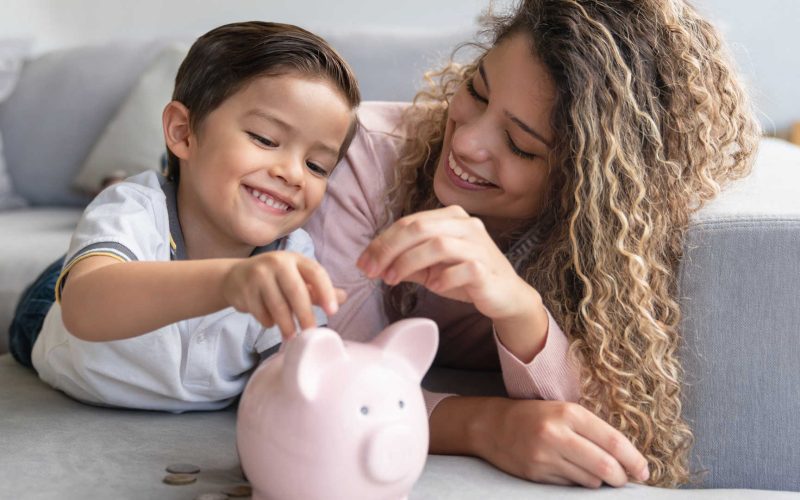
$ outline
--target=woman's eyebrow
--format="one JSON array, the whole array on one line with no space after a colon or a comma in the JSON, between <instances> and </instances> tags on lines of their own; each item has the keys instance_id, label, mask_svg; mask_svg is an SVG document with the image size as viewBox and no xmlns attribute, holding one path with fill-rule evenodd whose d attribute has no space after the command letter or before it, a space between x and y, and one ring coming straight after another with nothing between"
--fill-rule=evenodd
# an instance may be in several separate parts
<instances>
[{"instance_id":1,"label":"woman's eyebrow","mask_svg":"<svg viewBox=\"0 0 800 500\"><path fill-rule=\"evenodd\" d=\"M528 125L507 110L504 110L504 114L514 123L530 135L547 146L552 147L549 141L545 140L543 136L534 130L534 128ZM490 84L485 71L483 58L478 64L478 70L483 80L488 92L491 92L490 88Z\"/></svg>"}]
</instances>

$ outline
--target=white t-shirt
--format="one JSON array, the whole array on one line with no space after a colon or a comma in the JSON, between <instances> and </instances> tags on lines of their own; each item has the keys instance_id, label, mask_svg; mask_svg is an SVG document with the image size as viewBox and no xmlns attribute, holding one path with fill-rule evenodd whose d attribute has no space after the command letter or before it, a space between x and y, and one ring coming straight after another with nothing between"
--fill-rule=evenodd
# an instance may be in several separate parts
<instances>
[{"instance_id":1,"label":"white t-shirt","mask_svg":"<svg viewBox=\"0 0 800 500\"><path fill-rule=\"evenodd\" d=\"M42 380L73 397L88 403L107 406L170 411L209 410L223 408L242 392L250 374L263 353L280 342L278 327L265 329L252 315L238 312L231 307L209 315L181 321L133 338L103 342L86 342L71 335L63 325L60 305L56 301L48 313L32 353L33 364ZM86 209L73 235L61 275L63 277L76 262L91 255L106 255L125 261L165 261L185 259L185 253L177 212L174 184L168 182L159 174L149 171L103 190ZM258 248L253 254L276 250L293 251L314 259L313 243L305 231L299 229L265 247ZM326 322L324 312L314 307L318 325ZM62 278L56 286L58 297Z\"/></svg>"}]
</instances>

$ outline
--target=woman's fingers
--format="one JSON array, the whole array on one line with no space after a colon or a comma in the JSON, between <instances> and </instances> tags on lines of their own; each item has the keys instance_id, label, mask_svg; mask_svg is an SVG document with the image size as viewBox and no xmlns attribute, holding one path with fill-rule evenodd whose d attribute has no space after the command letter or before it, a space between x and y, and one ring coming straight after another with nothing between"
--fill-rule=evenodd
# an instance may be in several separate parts
<instances>
[{"instance_id":1,"label":"woman's fingers","mask_svg":"<svg viewBox=\"0 0 800 500\"><path fill-rule=\"evenodd\" d=\"M579 435L575 434L561 451L563 457L571 464L585 472L586 477L590 476L601 480L614 487L621 487L627 483L628 477L626 472L617 460L604 450L592 442ZM583 481L577 481L583 485Z\"/></svg>"},{"instance_id":2,"label":"woman's fingers","mask_svg":"<svg viewBox=\"0 0 800 500\"><path fill-rule=\"evenodd\" d=\"M387 284L392 285L408 280L410 276L438 265L446 266L456 264L461 260L470 256L471 250L466 242L458 238L443 236L436 236L422 241L399 255L386 269L384 275L384 280ZM421 284L428 287L430 278L439 278L435 273L425 272L420 275L426 278Z\"/></svg>"},{"instance_id":3,"label":"woman's fingers","mask_svg":"<svg viewBox=\"0 0 800 500\"><path fill-rule=\"evenodd\" d=\"M433 237L449 236L458 238L467 236L474 232L476 226L480 223L476 218L474 223L471 217L458 206L454 206L441 209L422 212L405 217L397 221L372 241L367 247L357 261L357 266L370 278L374 278L383 274L385 270L398 256L419 243Z\"/></svg>"},{"instance_id":4,"label":"woman's fingers","mask_svg":"<svg viewBox=\"0 0 800 500\"><path fill-rule=\"evenodd\" d=\"M606 452L616 462L632 477L641 481L645 481L650 477L646 459L622 433L586 409L573 420L575 424L573 428L575 432L584 437Z\"/></svg>"},{"instance_id":5,"label":"woman's fingers","mask_svg":"<svg viewBox=\"0 0 800 500\"><path fill-rule=\"evenodd\" d=\"M568 460L563 460L558 465L558 470L557 475L551 475L551 482L555 484L576 484L587 488L596 489L602 486L604 480L580 466Z\"/></svg>"}]
</instances>

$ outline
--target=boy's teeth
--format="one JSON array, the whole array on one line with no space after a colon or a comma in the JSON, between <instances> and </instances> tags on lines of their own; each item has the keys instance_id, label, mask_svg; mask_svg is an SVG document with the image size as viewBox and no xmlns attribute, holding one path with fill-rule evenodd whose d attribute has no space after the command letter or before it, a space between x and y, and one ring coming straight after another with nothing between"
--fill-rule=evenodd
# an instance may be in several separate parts
<instances>
[{"instance_id":1,"label":"boy's teeth","mask_svg":"<svg viewBox=\"0 0 800 500\"><path fill-rule=\"evenodd\" d=\"M280 209L281 210L288 211L289 205L285 203L278 201L264 193L262 193L256 189L252 189L253 196L269 206Z\"/></svg>"}]
</instances>

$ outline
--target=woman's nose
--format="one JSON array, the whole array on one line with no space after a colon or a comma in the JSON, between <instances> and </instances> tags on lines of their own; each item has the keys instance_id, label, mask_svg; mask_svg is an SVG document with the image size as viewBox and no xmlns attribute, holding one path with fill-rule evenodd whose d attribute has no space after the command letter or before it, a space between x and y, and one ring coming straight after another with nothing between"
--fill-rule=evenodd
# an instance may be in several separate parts
<instances>
[{"instance_id":1,"label":"woman's nose","mask_svg":"<svg viewBox=\"0 0 800 500\"><path fill-rule=\"evenodd\" d=\"M454 132L452 137L451 146L453 152L463 160L475 163L482 163L490 160L490 154L488 141L489 133L484 128L480 117L468 122L456 123Z\"/></svg>"}]
</instances>

